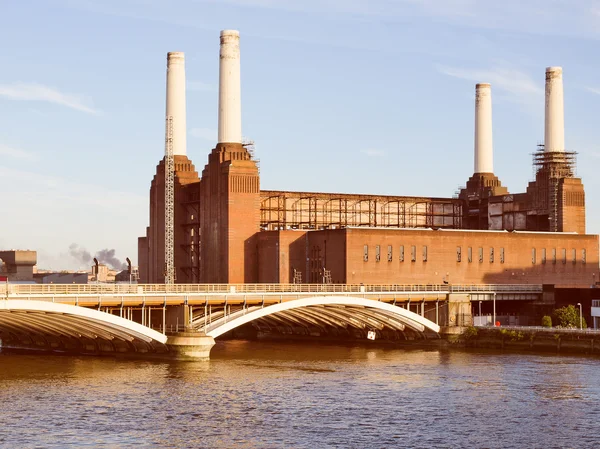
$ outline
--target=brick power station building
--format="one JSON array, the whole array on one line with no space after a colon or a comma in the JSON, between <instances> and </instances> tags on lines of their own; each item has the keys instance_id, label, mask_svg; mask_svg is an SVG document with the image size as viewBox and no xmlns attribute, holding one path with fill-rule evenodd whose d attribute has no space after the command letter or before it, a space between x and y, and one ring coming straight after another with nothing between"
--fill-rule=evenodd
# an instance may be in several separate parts
<instances>
[{"instance_id":1,"label":"brick power station building","mask_svg":"<svg viewBox=\"0 0 600 449\"><path fill-rule=\"evenodd\" d=\"M534 152L535 179L523 193L510 193L493 173L491 94L490 84L477 84L475 100L475 171L457 197L440 198L276 191L260 190L259 170L250 145L242 143L239 35L238 31L222 31L220 39L219 120L218 141L200 174L186 155L186 124L184 54L169 53L167 59L167 139L171 142L174 160L174 264L177 283L492 283L539 283L567 286L588 286L596 281L599 258L598 235L585 235L585 196L581 179L575 177L575 153L565 151L562 69L554 66L546 70L545 143ZM138 242L140 283L162 283L165 279L165 158L158 165L150 190L150 225Z\"/></svg>"}]
</instances>

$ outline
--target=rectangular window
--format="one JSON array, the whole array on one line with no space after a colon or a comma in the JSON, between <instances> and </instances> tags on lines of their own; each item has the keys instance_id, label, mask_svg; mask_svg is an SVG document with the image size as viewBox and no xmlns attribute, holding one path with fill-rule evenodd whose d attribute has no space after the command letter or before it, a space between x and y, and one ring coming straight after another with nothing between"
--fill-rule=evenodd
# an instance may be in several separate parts
<instances>
[{"instance_id":1,"label":"rectangular window","mask_svg":"<svg viewBox=\"0 0 600 449\"><path fill-rule=\"evenodd\" d=\"M564 247L561 251L562 255L562 263L565 264L566 264L567 260L567 252L565 248Z\"/></svg>"},{"instance_id":2,"label":"rectangular window","mask_svg":"<svg viewBox=\"0 0 600 449\"><path fill-rule=\"evenodd\" d=\"M532 264L535 264L536 262L536 250L537 249L533 248L531 254L532 260Z\"/></svg>"},{"instance_id":3,"label":"rectangular window","mask_svg":"<svg viewBox=\"0 0 600 449\"><path fill-rule=\"evenodd\" d=\"M556 248L553 248L552 251L552 263L555 264L556 264L557 260L557 253Z\"/></svg>"},{"instance_id":4,"label":"rectangular window","mask_svg":"<svg viewBox=\"0 0 600 449\"><path fill-rule=\"evenodd\" d=\"M541 263L544 264L546 263L546 249L544 248L542 249L541 258Z\"/></svg>"},{"instance_id":5,"label":"rectangular window","mask_svg":"<svg viewBox=\"0 0 600 449\"><path fill-rule=\"evenodd\" d=\"M388 245L388 262L392 262L393 260L393 249L392 245Z\"/></svg>"},{"instance_id":6,"label":"rectangular window","mask_svg":"<svg viewBox=\"0 0 600 449\"><path fill-rule=\"evenodd\" d=\"M572 249L572 263L575 264L576 262L576 249Z\"/></svg>"},{"instance_id":7,"label":"rectangular window","mask_svg":"<svg viewBox=\"0 0 600 449\"><path fill-rule=\"evenodd\" d=\"M500 263L504 263L505 261L505 255L504 248L500 248Z\"/></svg>"},{"instance_id":8,"label":"rectangular window","mask_svg":"<svg viewBox=\"0 0 600 449\"><path fill-rule=\"evenodd\" d=\"M412 262L416 262L416 246L412 245L414 246L411 246L411 260Z\"/></svg>"},{"instance_id":9,"label":"rectangular window","mask_svg":"<svg viewBox=\"0 0 600 449\"><path fill-rule=\"evenodd\" d=\"M456 255L457 259L457 262L461 262L462 256L461 252L462 252L461 248L459 245L457 248L457 254L456 252L457 256Z\"/></svg>"},{"instance_id":10,"label":"rectangular window","mask_svg":"<svg viewBox=\"0 0 600 449\"><path fill-rule=\"evenodd\" d=\"M404 245L400 246L400 252L399 256L400 262L404 262L404 246L402 246Z\"/></svg>"},{"instance_id":11,"label":"rectangular window","mask_svg":"<svg viewBox=\"0 0 600 449\"><path fill-rule=\"evenodd\" d=\"M582 264L586 264L586 249L582 249L581 252L582 257L581 261L582 259Z\"/></svg>"},{"instance_id":12,"label":"rectangular window","mask_svg":"<svg viewBox=\"0 0 600 449\"><path fill-rule=\"evenodd\" d=\"M479 256L479 262L482 263L483 263L484 256L483 253L483 249L481 246L478 250Z\"/></svg>"},{"instance_id":13,"label":"rectangular window","mask_svg":"<svg viewBox=\"0 0 600 449\"><path fill-rule=\"evenodd\" d=\"M376 262L379 262L381 257L380 250L380 245L376 245L376 253L375 258L376 256Z\"/></svg>"},{"instance_id":14,"label":"rectangular window","mask_svg":"<svg viewBox=\"0 0 600 449\"><path fill-rule=\"evenodd\" d=\"M367 262L368 260L368 245L364 245L364 253L363 258L364 262Z\"/></svg>"},{"instance_id":15,"label":"rectangular window","mask_svg":"<svg viewBox=\"0 0 600 449\"><path fill-rule=\"evenodd\" d=\"M471 263L472 261L472 248L470 247L468 247L468 262Z\"/></svg>"},{"instance_id":16,"label":"rectangular window","mask_svg":"<svg viewBox=\"0 0 600 449\"><path fill-rule=\"evenodd\" d=\"M426 262L427 260L427 246L423 246L423 261Z\"/></svg>"},{"instance_id":17,"label":"rectangular window","mask_svg":"<svg viewBox=\"0 0 600 449\"><path fill-rule=\"evenodd\" d=\"M494 249L492 246L490 249L490 260L489 258L490 263L493 263L494 261Z\"/></svg>"}]
</instances>

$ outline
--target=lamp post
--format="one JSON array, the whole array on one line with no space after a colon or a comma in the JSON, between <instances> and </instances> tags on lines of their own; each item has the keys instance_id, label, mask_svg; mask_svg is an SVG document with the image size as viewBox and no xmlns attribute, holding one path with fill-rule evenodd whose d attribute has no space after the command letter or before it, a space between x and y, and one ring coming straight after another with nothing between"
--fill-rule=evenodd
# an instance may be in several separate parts
<instances>
[{"instance_id":1,"label":"lamp post","mask_svg":"<svg viewBox=\"0 0 600 449\"><path fill-rule=\"evenodd\" d=\"M582 313L582 305L581 303L577 303L578 307L579 305L580 317L580 330L582 330L582 320L583 322Z\"/></svg>"}]
</instances>

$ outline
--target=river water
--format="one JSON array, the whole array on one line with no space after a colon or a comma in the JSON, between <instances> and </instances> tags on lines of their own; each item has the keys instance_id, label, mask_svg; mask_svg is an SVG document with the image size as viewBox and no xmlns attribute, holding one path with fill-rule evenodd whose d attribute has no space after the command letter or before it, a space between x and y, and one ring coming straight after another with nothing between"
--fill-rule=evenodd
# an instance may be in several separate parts
<instances>
[{"instance_id":1,"label":"river water","mask_svg":"<svg viewBox=\"0 0 600 449\"><path fill-rule=\"evenodd\" d=\"M600 358L427 349L423 350L368 346L362 347L234 340L217 343L208 362L174 362L0 353L0 447L115 447L280 448L499 447L600 447Z\"/></svg>"}]
</instances>

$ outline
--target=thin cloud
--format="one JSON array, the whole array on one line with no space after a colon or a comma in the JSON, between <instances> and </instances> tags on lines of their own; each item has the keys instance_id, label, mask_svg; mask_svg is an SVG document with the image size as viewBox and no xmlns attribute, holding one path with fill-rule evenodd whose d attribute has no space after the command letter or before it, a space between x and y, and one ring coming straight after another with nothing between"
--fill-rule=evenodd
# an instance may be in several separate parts
<instances>
[{"instance_id":1,"label":"thin cloud","mask_svg":"<svg viewBox=\"0 0 600 449\"><path fill-rule=\"evenodd\" d=\"M0 156L5 156L17 159L22 159L32 161L37 160L37 155L33 153L20 149L11 147L1 144L0 145Z\"/></svg>"},{"instance_id":2,"label":"thin cloud","mask_svg":"<svg viewBox=\"0 0 600 449\"><path fill-rule=\"evenodd\" d=\"M157 21L209 30L216 30L215 25L207 20L204 5L210 3L226 9L233 7L248 9L278 11L316 15L336 20L353 21L357 18L376 19L384 18L388 21L403 21L407 19L431 19L438 22L475 29L490 29L529 34L583 37L597 39L600 35L597 21L600 11L597 0L506 0L499 2L476 0L267 0L181 0L177 2L165 2L161 0L106 0L100 2L89 0L60 0L68 6L93 12L145 20ZM290 36L268 35L263 37L287 40ZM244 30L244 36L252 35L252 29Z\"/></svg>"},{"instance_id":3,"label":"thin cloud","mask_svg":"<svg viewBox=\"0 0 600 449\"><path fill-rule=\"evenodd\" d=\"M377 149L370 148L368 149L364 149L360 150L361 153L366 155L370 157L380 157L384 155L385 155L385 151Z\"/></svg>"},{"instance_id":4,"label":"thin cloud","mask_svg":"<svg viewBox=\"0 0 600 449\"><path fill-rule=\"evenodd\" d=\"M497 67L490 69L465 69L443 66L438 66L437 70L441 73L449 76L474 82L484 82L491 83L493 89L498 89L508 93L515 100L521 102L536 99L543 95L544 89L544 85L543 80L538 82L534 81L528 74L517 69L505 67Z\"/></svg>"},{"instance_id":5,"label":"thin cloud","mask_svg":"<svg viewBox=\"0 0 600 449\"><path fill-rule=\"evenodd\" d=\"M54 88L37 83L30 83L16 82L12 84L0 84L0 96L14 100L27 101L36 101L52 103L68 107L72 109L92 114L98 114L97 110L85 104L84 99L80 96L64 93Z\"/></svg>"},{"instance_id":6,"label":"thin cloud","mask_svg":"<svg viewBox=\"0 0 600 449\"><path fill-rule=\"evenodd\" d=\"M590 92L595 94L600 95L600 88L586 87L585 88L586 90Z\"/></svg>"},{"instance_id":7,"label":"thin cloud","mask_svg":"<svg viewBox=\"0 0 600 449\"><path fill-rule=\"evenodd\" d=\"M207 140L214 142L216 142L217 138L217 130L209 128L193 128L188 132L191 136Z\"/></svg>"}]
</instances>

